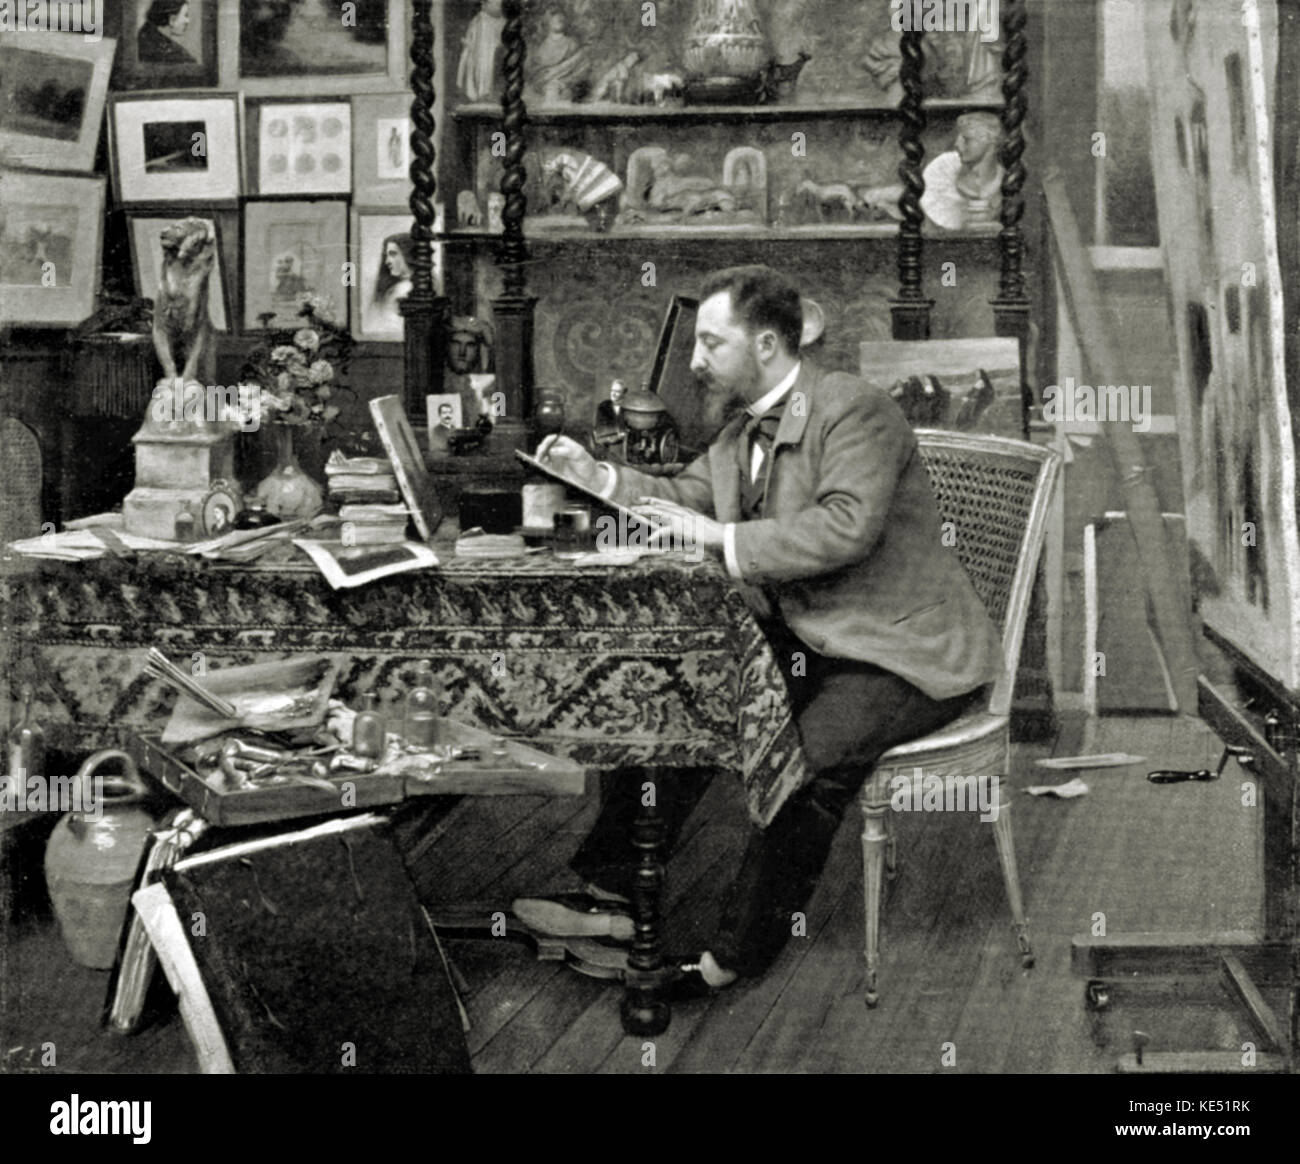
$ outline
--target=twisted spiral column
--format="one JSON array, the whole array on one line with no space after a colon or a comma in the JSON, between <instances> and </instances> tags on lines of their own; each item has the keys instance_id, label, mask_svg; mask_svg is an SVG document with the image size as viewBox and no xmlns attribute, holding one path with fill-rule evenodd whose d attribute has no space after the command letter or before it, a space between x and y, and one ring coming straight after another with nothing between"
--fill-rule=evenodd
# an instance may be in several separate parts
<instances>
[{"instance_id":1,"label":"twisted spiral column","mask_svg":"<svg viewBox=\"0 0 1300 1164\"><path fill-rule=\"evenodd\" d=\"M926 125L922 76L922 32L902 32L900 76L903 94L900 104L901 127L899 141L904 156L898 171L904 187L900 202L901 221L897 243L897 268L900 285L897 298L891 302L892 330L895 339L924 339L929 337L932 301L925 298L922 282L923 239L922 228L924 217L920 202L925 190L923 173L924 149L921 137Z\"/></svg>"},{"instance_id":2,"label":"twisted spiral column","mask_svg":"<svg viewBox=\"0 0 1300 1164\"><path fill-rule=\"evenodd\" d=\"M447 316L446 300L436 295L433 283L432 247L436 215L434 200L436 192L434 132L434 32L432 20L432 0L413 0L410 55L413 67L409 78L412 91L410 144L412 155L410 173L413 189L409 203L415 221L412 230L412 290L399 306L404 319L404 408L415 423L425 424L425 394L442 392Z\"/></svg>"},{"instance_id":3,"label":"twisted spiral column","mask_svg":"<svg viewBox=\"0 0 1300 1164\"><path fill-rule=\"evenodd\" d=\"M999 150L999 160L1004 169L1000 218L1002 227L999 237L1001 252L999 301L1027 301L1026 287L1022 269L1023 253L1023 237L1020 224L1024 211L1023 189L1027 178L1023 159L1025 144L1023 125L1026 116L1028 71L1025 64L1027 45L1025 33L1026 15L1024 0L1004 0L1002 7L1002 24L1005 43L1004 56L1002 139Z\"/></svg>"},{"instance_id":4,"label":"twisted spiral column","mask_svg":"<svg viewBox=\"0 0 1300 1164\"><path fill-rule=\"evenodd\" d=\"M505 0L502 11L505 20L502 31L504 88L502 102L502 128L505 138L504 171L500 186L505 202L502 213L503 232L496 259L502 273L503 294L492 303L498 348L496 359L497 388L503 393L509 422L530 421L533 415L533 317L536 300L526 294L526 264L528 257L523 225L526 212L524 155L527 112L523 97L525 50L521 0Z\"/></svg>"}]
</instances>

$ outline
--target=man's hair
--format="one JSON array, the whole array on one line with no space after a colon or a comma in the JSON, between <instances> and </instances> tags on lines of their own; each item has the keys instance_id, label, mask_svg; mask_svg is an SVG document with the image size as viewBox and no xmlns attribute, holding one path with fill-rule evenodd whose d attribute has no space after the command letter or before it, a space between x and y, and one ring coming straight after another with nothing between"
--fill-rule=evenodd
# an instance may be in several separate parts
<instances>
[{"instance_id":1,"label":"man's hair","mask_svg":"<svg viewBox=\"0 0 1300 1164\"><path fill-rule=\"evenodd\" d=\"M780 338L791 356L798 353L803 323L803 315L799 291L788 278L766 265L745 265L718 270L706 277L701 292L701 301L721 292L729 292L734 315L750 333L771 327Z\"/></svg>"},{"instance_id":2,"label":"man's hair","mask_svg":"<svg viewBox=\"0 0 1300 1164\"><path fill-rule=\"evenodd\" d=\"M189 0L153 0L146 17L147 22L158 27L167 25Z\"/></svg>"}]
</instances>

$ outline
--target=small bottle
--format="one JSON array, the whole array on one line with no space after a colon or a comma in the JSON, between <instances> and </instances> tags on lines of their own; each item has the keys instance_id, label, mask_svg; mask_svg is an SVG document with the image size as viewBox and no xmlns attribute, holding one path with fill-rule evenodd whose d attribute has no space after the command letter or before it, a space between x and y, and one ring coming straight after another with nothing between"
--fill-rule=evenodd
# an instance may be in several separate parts
<instances>
[{"instance_id":1,"label":"small bottle","mask_svg":"<svg viewBox=\"0 0 1300 1164\"><path fill-rule=\"evenodd\" d=\"M358 756L380 759L385 754L386 738L386 730L383 715L377 710L378 701L376 693L370 692L363 696L363 710L356 716L353 727L352 750Z\"/></svg>"},{"instance_id":2,"label":"small bottle","mask_svg":"<svg viewBox=\"0 0 1300 1164\"><path fill-rule=\"evenodd\" d=\"M183 501L174 521L174 539L180 543L189 543L195 541L196 531L196 523L190 501Z\"/></svg>"},{"instance_id":3,"label":"small bottle","mask_svg":"<svg viewBox=\"0 0 1300 1164\"><path fill-rule=\"evenodd\" d=\"M18 720L9 729L7 749L7 771L13 787L17 789L31 776L44 776L45 735L43 730L33 716L31 706L33 694L30 684L23 684L20 694L21 708Z\"/></svg>"},{"instance_id":4,"label":"small bottle","mask_svg":"<svg viewBox=\"0 0 1300 1164\"><path fill-rule=\"evenodd\" d=\"M234 530L252 530L264 528L281 523L280 519L268 512L264 501L251 500L246 508L237 515L233 524Z\"/></svg>"},{"instance_id":5,"label":"small bottle","mask_svg":"<svg viewBox=\"0 0 1300 1164\"><path fill-rule=\"evenodd\" d=\"M429 748L436 742L436 726L437 704L433 688L434 680L430 664L426 659L418 665L415 684L407 694L403 736L408 744L417 748Z\"/></svg>"}]
</instances>

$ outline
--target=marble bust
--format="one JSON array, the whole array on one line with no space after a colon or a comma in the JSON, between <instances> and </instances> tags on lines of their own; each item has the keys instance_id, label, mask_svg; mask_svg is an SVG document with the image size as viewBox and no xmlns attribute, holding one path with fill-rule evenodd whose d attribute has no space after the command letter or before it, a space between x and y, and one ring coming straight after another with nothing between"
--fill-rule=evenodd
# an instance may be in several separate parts
<instances>
[{"instance_id":1,"label":"marble bust","mask_svg":"<svg viewBox=\"0 0 1300 1164\"><path fill-rule=\"evenodd\" d=\"M953 150L938 155L924 170L925 192L921 200L922 210L934 224L945 229L955 230L997 222L1001 204L1001 189L1004 173L997 156L1001 135L1001 122L993 113L976 112L962 115L956 121L957 133Z\"/></svg>"}]
</instances>

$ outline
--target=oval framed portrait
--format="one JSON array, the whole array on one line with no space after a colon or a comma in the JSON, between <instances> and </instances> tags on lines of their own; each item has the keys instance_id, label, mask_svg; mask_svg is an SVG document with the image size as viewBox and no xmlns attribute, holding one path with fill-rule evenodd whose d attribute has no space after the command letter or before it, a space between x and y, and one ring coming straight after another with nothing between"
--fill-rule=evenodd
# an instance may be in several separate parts
<instances>
[{"instance_id":1,"label":"oval framed portrait","mask_svg":"<svg viewBox=\"0 0 1300 1164\"><path fill-rule=\"evenodd\" d=\"M219 480L212 483L202 499L199 512L203 536L209 538L218 537L233 530L235 517L243 508L242 500L243 492L238 483L227 480Z\"/></svg>"}]
</instances>

